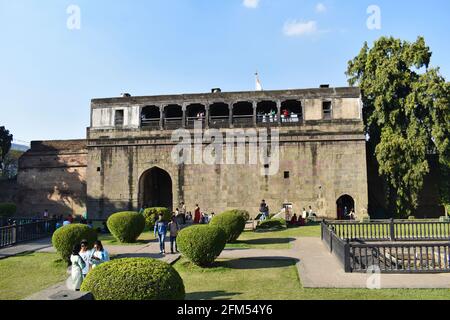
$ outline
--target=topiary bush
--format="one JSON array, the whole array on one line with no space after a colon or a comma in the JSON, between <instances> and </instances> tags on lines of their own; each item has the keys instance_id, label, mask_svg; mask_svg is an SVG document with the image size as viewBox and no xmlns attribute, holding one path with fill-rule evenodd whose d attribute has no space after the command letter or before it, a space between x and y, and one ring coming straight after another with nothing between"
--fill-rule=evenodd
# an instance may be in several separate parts
<instances>
[{"instance_id":1,"label":"topiary bush","mask_svg":"<svg viewBox=\"0 0 450 320\"><path fill-rule=\"evenodd\" d=\"M219 227L211 225L195 225L182 230L177 237L177 242L180 252L193 263L201 267L210 266L221 253L225 247L227 239L225 231Z\"/></svg>"},{"instance_id":2,"label":"topiary bush","mask_svg":"<svg viewBox=\"0 0 450 320\"><path fill-rule=\"evenodd\" d=\"M163 216L163 220L169 223L172 217L172 214L168 208L156 207L154 208L149 208L145 209L143 214L145 219L145 224L147 228L152 229L153 229L155 225L155 221L158 220L160 214L164 215Z\"/></svg>"},{"instance_id":3,"label":"topiary bush","mask_svg":"<svg viewBox=\"0 0 450 320\"><path fill-rule=\"evenodd\" d=\"M237 210L232 210L230 211L226 211L216 216L211 220L210 224L223 228L226 234L227 238L227 242L231 243L236 241L245 229L246 221L241 211Z\"/></svg>"},{"instance_id":4,"label":"topiary bush","mask_svg":"<svg viewBox=\"0 0 450 320\"><path fill-rule=\"evenodd\" d=\"M124 243L135 243L144 230L145 226L145 221L144 216L136 212L121 212L112 215L108 218L107 222L107 226L111 233L119 242Z\"/></svg>"},{"instance_id":5,"label":"topiary bush","mask_svg":"<svg viewBox=\"0 0 450 320\"><path fill-rule=\"evenodd\" d=\"M0 203L0 217L11 217L15 215L17 210L17 206L13 203Z\"/></svg>"},{"instance_id":6,"label":"topiary bush","mask_svg":"<svg viewBox=\"0 0 450 320\"><path fill-rule=\"evenodd\" d=\"M248 211L239 209L234 209L236 210L229 210L229 211L238 213L238 214L242 215L244 219L246 222L250 220L251 216L250 218L250 213Z\"/></svg>"},{"instance_id":7,"label":"topiary bush","mask_svg":"<svg viewBox=\"0 0 450 320\"><path fill-rule=\"evenodd\" d=\"M87 240L90 248L92 248L94 243L97 239L97 235L96 231L86 225L78 224L69 224L71 225L64 226L60 228L55 231L52 237L52 243L53 245L64 261L69 261L72 251L74 245L79 243L83 240Z\"/></svg>"},{"instance_id":8,"label":"topiary bush","mask_svg":"<svg viewBox=\"0 0 450 320\"><path fill-rule=\"evenodd\" d=\"M91 292L95 300L185 300L185 288L182 279L176 270L170 265L166 263L155 259L139 258L126 258L124 259L119 259L104 263L93 269L82 283L81 290Z\"/></svg>"},{"instance_id":9,"label":"topiary bush","mask_svg":"<svg viewBox=\"0 0 450 320\"><path fill-rule=\"evenodd\" d=\"M281 229L286 228L286 221L283 219L270 219L262 222L258 225L257 229Z\"/></svg>"}]
</instances>

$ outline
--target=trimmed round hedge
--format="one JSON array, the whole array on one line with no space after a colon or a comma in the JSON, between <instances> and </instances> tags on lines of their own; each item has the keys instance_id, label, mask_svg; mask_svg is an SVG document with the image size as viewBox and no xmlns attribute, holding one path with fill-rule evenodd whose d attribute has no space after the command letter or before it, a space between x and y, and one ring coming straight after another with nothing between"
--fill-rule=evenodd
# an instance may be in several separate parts
<instances>
[{"instance_id":1,"label":"trimmed round hedge","mask_svg":"<svg viewBox=\"0 0 450 320\"><path fill-rule=\"evenodd\" d=\"M145 221L144 217L140 214L136 212L120 212L110 216L107 221L107 226L111 233L119 242L124 243L135 243L140 235L141 235L145 228Z\"/></svg>"},{"instance_id":2,"label":"trimmed round hedge","mask_svg":"<svg viewBox=\"0 0 450 320\"><path fill-rule=\"evenodd\" d=\"M208 225L195 225L184 229L180 232L177 238L177 245L182 254L193 263L199 266L203 267L211 265L221 253L225 247L227 238L225 231L220 227Z\"/></svg>"},{"instance_id":3,"label":"trimmed round hedge","mask_svg":"<svg viewBox=\"0 0 450 320\"><path fill-rule=\"evenodd\" d=\"M155 259L139 258L124 258L110 261L102 264L91 271L83 282L81 288L82 291L88 291L92 293L95 300L185 300L185 287L182 279L176 270L170 265L166 263Z\"/></svg>"},{"instance_id":4,"label":"trimmed round hedge","mask_svg":"<svg viewBox=\"0 0 450 320\"><path fill-rule=\"evenodd\" d=\"M156 207L154 208L149 208L145 209L143 214L145 219L145 224L147 228L152 229L153 229L155 225L155 221L159 219L159 215L163 214L163 220L166 222L170 222L172 217L172 214L168 208Z\"/></svg>"},{"instance_id":5,"label":"trimmed round hedge","mask_svg":"<svg viewBox=\"0 0 450 320\"><path fill-rule=\"evenodd\" d=\"M247 220L243 217L242 211L236 210L229 210L231 211L226 211L216 216L211 220L210 225L214 225L220 227L225 231L227 238L227 242L231 243L236 241L245 229L246 222Z\"/></svg>"},{"instance_id":6,"label":"trimmed round hedge","mask_svg":"<svg viewBox=\"0 0 450 320\"><path fill-rule=\"evenodd\" d=\"M91 228L86 225L80 224L69 224L71 225L64 226L60 228L55 231L52 237L52 243L53 245L64 261L69 261L72 251L74 245L79 243L83 240L87 240L90 248L92 248L94 243L97 239L97 232Z\"/></svg>"},{"instance_id":7,"label":"trimmed round hedge","mask_svg":"<svg viewBox=\"0 0 450 320\"><path fill-rule=\"evenodd\" d=\"M11 217L15 214L17 210L17 206L13 203L0 203L0 217Z\"/></svg>"},{"instance_id":8,"label":"trimmed round hedge","mask_svg":"<svg viewBox=\"0 0 450 320\"><path fill-rule=\"evenodd\" d=\"M258 225L257 229L281 229L286 228L286 221L283 219L270 219L262 222Z\"/></svg>"}]
</instances>

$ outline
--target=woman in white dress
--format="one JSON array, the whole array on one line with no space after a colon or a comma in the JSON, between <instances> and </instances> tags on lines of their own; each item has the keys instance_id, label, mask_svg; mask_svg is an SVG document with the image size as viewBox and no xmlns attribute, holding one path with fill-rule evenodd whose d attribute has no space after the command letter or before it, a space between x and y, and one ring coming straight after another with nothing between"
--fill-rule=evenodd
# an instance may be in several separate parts
<instances>
[{"instance_id":1,"label":"woman in white dress","mask_svg":"<svg viewBox=\"0 0 450 320\"><path fill-rule=\"evenodd\" d=\"M82 240L81 243L81 250L79 253L79 255L83 260L85 264L85 266L82 270L83 279L86 278L86 277L89 272L91 268L91 259L93 252L92 250L89 250L89 245L87 240Z\"/></svg>"},{"instance_id":2,"label":"woman in white dress","mask_svg":"<svg viewBox=\"0 0 450 320\"><path fill-rule=\"evenodd\" d=\"M72 265L71 268L71 277L67 280L67 285L70 290L79 291L83 280L83 275L82 271L85 267L85 263L84 261L79 254L79 253L81 249L81 244L77 244L73 247L73 251L71 256L70 259Z\"/></svg>"},{"instance_id":3,"label":"woman in white dress","mask_svg":"<svg viewBox=\"0 0 450 320\"><path fill-rule=\"evenodd\" d=\"M91 261L92 269L101 264L110 260L109 254L103 247L103 246L100 240L94 242L94 246L93 253L91 257Z\"/></svg>"}]
</instances>

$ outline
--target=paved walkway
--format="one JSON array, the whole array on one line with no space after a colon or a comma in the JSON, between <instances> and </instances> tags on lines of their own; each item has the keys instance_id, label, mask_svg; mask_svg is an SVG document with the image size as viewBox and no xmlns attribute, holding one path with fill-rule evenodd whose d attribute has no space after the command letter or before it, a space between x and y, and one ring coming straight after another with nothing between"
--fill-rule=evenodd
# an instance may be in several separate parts
<instances>
[{"instance_id":1,"label":"paved walkway","mask_svg":"<svg viewBox=\"0 0 450 320\"><path fill-rule=\"evenodd\" d=\"M21 254L29 252L33 252L38 251L44 249L52 248L51 239L52 238L47 238L43 239L33 241L13 246L0 249L0 259L2 259Z\"/></svg>"}]
</instances>

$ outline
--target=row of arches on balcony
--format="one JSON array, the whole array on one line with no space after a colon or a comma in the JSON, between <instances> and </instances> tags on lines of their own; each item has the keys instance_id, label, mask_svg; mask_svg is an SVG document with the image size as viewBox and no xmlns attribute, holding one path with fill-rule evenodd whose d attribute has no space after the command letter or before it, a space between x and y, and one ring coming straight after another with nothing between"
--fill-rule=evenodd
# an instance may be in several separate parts
<instances>
[{"instance_id":1,"label":"row of arches on balcony","mask_svg":"<svg viewBox=\"0 0 450 320\"><path fill-rule=\"evenodd\" d=\"M242 101L231 104L220 102L210 104L208 109L204 104L196 103L187 105L184 113L182 105L172 104L168 105L163 108L153 105L143 107L141 113L141 125L145 127L157 127L161 126L166 127L180 127L184 119L186 126L193 125L194 121L200 120L205 123L207 119L209 125L214 126L225 127L229 125L246 125L270 123L278 123L285 124L298 123L303 121L303 108L301 102L297 100L288 100L281 102L279 109L276 101L263 101L255 103L248 101Z\"/></svg>"}]
</instances>

